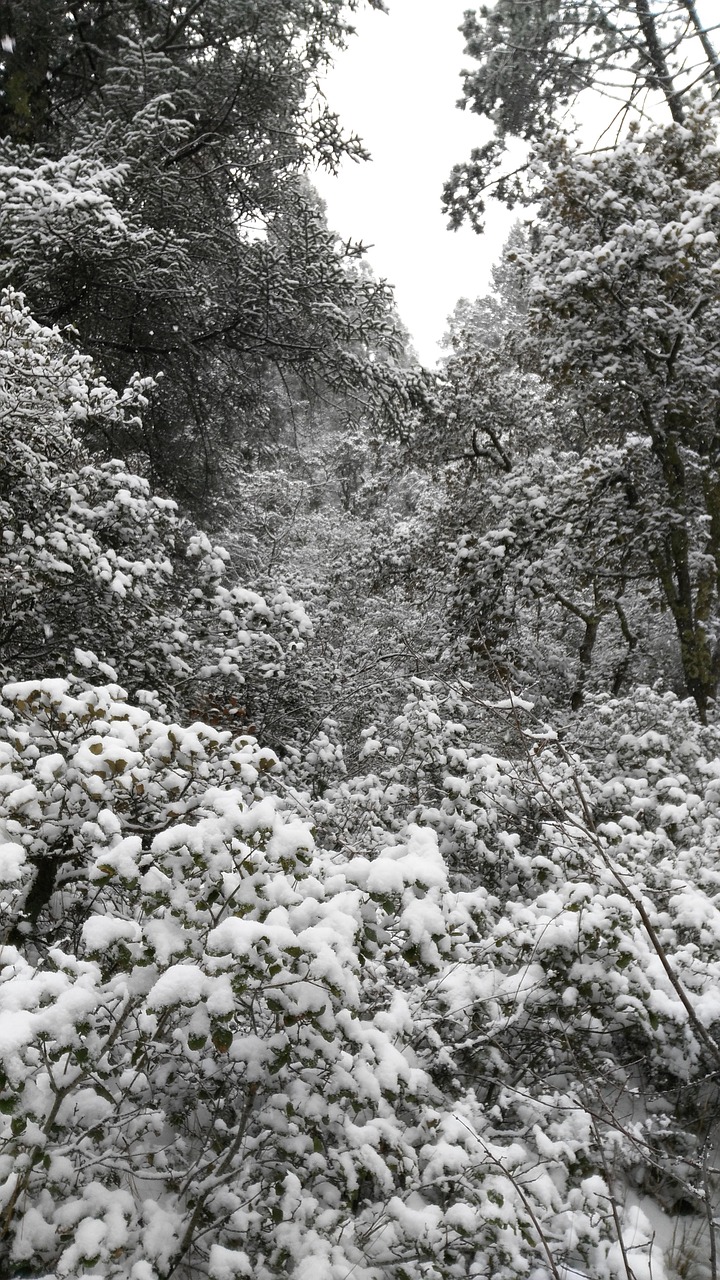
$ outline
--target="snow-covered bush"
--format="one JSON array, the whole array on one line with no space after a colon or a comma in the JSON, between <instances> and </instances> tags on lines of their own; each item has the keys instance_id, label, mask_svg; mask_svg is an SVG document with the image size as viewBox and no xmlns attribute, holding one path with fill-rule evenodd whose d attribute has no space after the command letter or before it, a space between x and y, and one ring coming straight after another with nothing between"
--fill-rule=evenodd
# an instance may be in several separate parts
<instances>
[{"instance_id":1,"label":"snow-covered bush","mask_svg":"<svg viewBox=\"0 0 720 1280\"><path fill-rule=\"evenodd\" d=\"M431 829L458 885L468 888L479 924L473 966L456 969L438 991L441 1002L459 981L461 994L444 1010L445 1033L434 1042L438 1055L452 1053L455 1072L493 1109L501 1128L521 1131L532 1113L541 1128L548 1080L568 1090L563 1103L598 1146L581 1156L607 1179L619 1201L650 1193L667 1239L676 1204L707 1235L707 1214L717 1189L704 1170L717 1124L718 1093L710 1082L720 1061L720 886L716 866L720 740L716 729L699 726L691 704L646 688L629 699L591 699L575 734L574 750L534 720L528 704L510 697L504 707L472 700L472 690L417 681L404 711L392 724L367 732L363 775L339 781L315 806L320 831L372 850L410 821Z\"/></svg>"},{"instance_id":2,"label":"snow-covered bush","mask_svg":"<svg viewBox=\"0 0 720 1280\"><path fill-rule=\"evenodd\" d=\"M520 1205L499 1212L506 1183L473 1126L482 1119L467 1105L454 1117L433 1077L435 1052L423 1048L424 1027L445 972L471 960L472 911L450 889L432 834L411 827L371 860L316 851L308 826L256 788L271 759L257 749L200 726L170 728L124 702L115 686L74 695L59 681L5 689L2 859L9 917L18 944L2 948L1 986L3 1271L20 1275L26 1265L67 1277L276 1276L430 1276L438 1256L458 1274L468 1274L478 1252L499 1263L493 1274L511 1276L501 1259L517 1254L530 1221ZM64 855L85 861L85 876L65 889L67 911L51 947L21 919L22 883L44 858L54 857L64 830Z\"/></svg>"},{"instance_id":3,"label":"snow-covered bush","mask_svg":"<svg viewBox=\"0 0 720 1280\"><path fill-rule=\"evenodd\" d=\"M598 779L545 737L515 761L467 750L461 723L442 721L437 693L418 684L403 722L409 780L424 762L435 805L397 787L402 763L378 737L366 739L381 792L384 755L395 769L373 817L368 855L352 840L368 817L361 804L342 848L316 845L299 798L291 803L272 754L207 726L162 724L112 686L94 689L52 680L6 686L1 725L0 824L5 932L1 971L3 1272L143 1279L238 1276L379 1280L491 1276L496 1280L557 1277L567 1266L588 1277L631 1275L669 1275L653 1230L682 1202L700 1225L712 1190L701 1147L714 1129L720 972L720 914L709 846L717 820L717 768L691 742L692 776L650 771L663 746L629 732L617 746L637 756L636 809L614 794L611 757ZM679 871L659 850L683 803L698 816ZM478 886L453 889L437 839L450 854L478 849ZM47 863L53 867L54 889L35 911L32 896ZM680 733L688 709L664 702L664 720Z\"/></svg>"},{"instance_id":4,"label":"snow-covered bush","mask_svg":"<svg viewBox=\"0 0 720 1280\"><path fill-rule=\"evenodd\" d=\"M175 503L153 494L147 482L116 460L97 461L82 444L83 433L119 430L143 409L143 384L136 380L121 396L93 373L91 362L66 344L59 333L35 323L19 295L5 291L0 306L0 660L6 679L32 675L41 657L44 671L109 663L132 690L152 690L173 707L203 709L209 688L222 704L246 682L249 688L236 703L247 720L261 716L265 689L282 673L286 654L310 628L303 607L278 588L267 597L232 583L228 554L178 515Z\"/></svg>"}]
</instances>

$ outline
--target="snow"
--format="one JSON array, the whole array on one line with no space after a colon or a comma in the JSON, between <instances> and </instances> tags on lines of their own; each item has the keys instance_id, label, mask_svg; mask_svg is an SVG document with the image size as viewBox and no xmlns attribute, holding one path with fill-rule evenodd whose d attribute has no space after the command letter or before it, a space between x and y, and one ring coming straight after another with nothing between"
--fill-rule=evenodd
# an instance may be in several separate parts
<instances>
[{"instance_id":1,"label":"snow","mask_svg":"<svg viewBox=\"0 0 720 1280\"><path fill-rule=\"evenodd\" d=\"M11 884L22 880L27 863L26 852L22 846L14 843L2 843L0 847L0 884Z\"/></svg>"},{"instance_id":2,"label":"snow","mask_svg":"<svg viewBox=\"0 0 720 1280\"><path fill-rule=\"evenodd\" d=\"M142 936L142 932L137 922L113 916L97 914L90 917L83 926L82 933L83 943L89 953L108 951L119 941L134 943L140 942Z\"/></svg>"},{"instance_id":3,"label":"snow","mask_svg":"<svg viewBox=\"0 0 720 1280\"><path fill-rule=\"evenodd\" d=\"M253 1273L250 1261L246 1254L241 1251L230 1250L216 1243L211 1246L209 1262L209 1275L212 1280L234 1280L238 1277L251 1277Z\"/></svg>"},{"instance_id":4,"label":"snow","mask_svg":"<svg viewBox=\"0 0 720 1280\"><path fill-rule=\"evenodd\" d=\"M212 988L212 982L197 965L189 964L178 964L172 966L159 976L151 990L147 1002L150 1009L164 1009L181 1004L192 1005L204 1000Z\"/></svg>"}]
</instances>

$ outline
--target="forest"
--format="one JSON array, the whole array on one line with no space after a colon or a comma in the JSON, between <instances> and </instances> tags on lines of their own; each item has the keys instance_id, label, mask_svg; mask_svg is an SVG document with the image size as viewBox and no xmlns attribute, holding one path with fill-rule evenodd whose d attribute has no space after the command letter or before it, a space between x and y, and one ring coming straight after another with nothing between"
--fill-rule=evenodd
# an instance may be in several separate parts
<instances>
[{"instance_id":1,"label":"forest","mask_svg":"<svg viewBox=\"0 0 720 1280\"><path fill-rule=\"evenodd\" d=\"M458 94L484 139L437 194L451 226L482 229L489 196L515 211L487 296L457 300L437 369L419 363L387 282L374 276L362 247L335 234L311 175L367 154L324 96L324 78L364 7L386 10L384 0L4 0L0 23L0 1280L720 1280L720 21L715 0L499 0L465 12ZM599 139L586 128L588 100L607 122Z\"/></svg>"}]
</instances>

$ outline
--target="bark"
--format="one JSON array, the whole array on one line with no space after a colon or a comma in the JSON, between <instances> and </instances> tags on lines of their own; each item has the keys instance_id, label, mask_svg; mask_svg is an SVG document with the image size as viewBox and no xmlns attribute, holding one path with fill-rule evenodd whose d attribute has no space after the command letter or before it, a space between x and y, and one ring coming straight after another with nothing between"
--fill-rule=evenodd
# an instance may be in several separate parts
<instances>
[{"instance_id":1,"label":"bark","mask_svg":"<svg viewBox=\"0 0 720 1280\"><path fill-rule=\"evenodd\" d=\"M585 629L582 643L579 650L579 660L580 666L577 682L571 698L571 710L578 711L581 707L584 700L585 685L590 671L593 652L597 638L598 630L602 615L597 613L585 617Z\"/></svg>"},{"instance_id":2,"label":"bark","mask_svg":"<svg viewBox=\"0 0 720 1280\"><path fill-rule=\"evenodd\" d=\"M674 121L680 124L684 122L684 113L681 102L668 66L664 50L658 33L655 19L650 10L649 0L635 0L635 7L645 43L645 48L654 72L658 87L662 90Z\"/></svg>"},{"instance_id":3,"label":"bark","mask_svg":"<svg viewBox=\"0 0 720 1280\"><path fill-rule=\"evenodd\" d=\"M706 724L709 703L714 699L720 675L720 666L711 646L708 623L718 598L717 572L713 564L709 572L701 570L694 576L691 568L692 545L688 527L688 502L687 479L677 435L677 424L664 423L660 430L654 422L650 406L643 404L643 418L653 441L653 451L661 468L669 510L669 527L662 544L652 552L650 558L674 621L679 641L681 662L687 691L695 701L701 722ZM717 533L720 529L720 519L714 526Z\"/></svg>"},{"instance_id":4,"label":"bark","mask_svg":"<svg viewBox=\"0 0 720 1280\"><path fill-rule=\"evenodd\" d=\"M639 644L638 636L631 631L628 621L619 599L615 599L614 606L619 621L621 632L627 646L627 652L615 670L613 678L612 692L614 697L619 696L626 679L635 652Z\"/></svg>"}]
</instances>

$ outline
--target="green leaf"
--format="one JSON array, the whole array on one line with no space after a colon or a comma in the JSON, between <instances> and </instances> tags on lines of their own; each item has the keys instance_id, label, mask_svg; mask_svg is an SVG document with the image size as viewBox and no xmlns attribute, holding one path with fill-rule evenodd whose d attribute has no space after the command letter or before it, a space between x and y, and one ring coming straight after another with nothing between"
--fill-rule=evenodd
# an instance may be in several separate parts
<instances>
[{"instance_id":1,"label":"green leaf","mask_svg":"<svg viewBox=\"0 0 720 1280\"><path fill-rule=\"evenodd\" d=\"M227 1053L233 1042L233 1033L227 1028L219 1026L213 1029L211 1036L212 1043L218 1053L223 1054Z\"/></svg>"}]
</instances>

